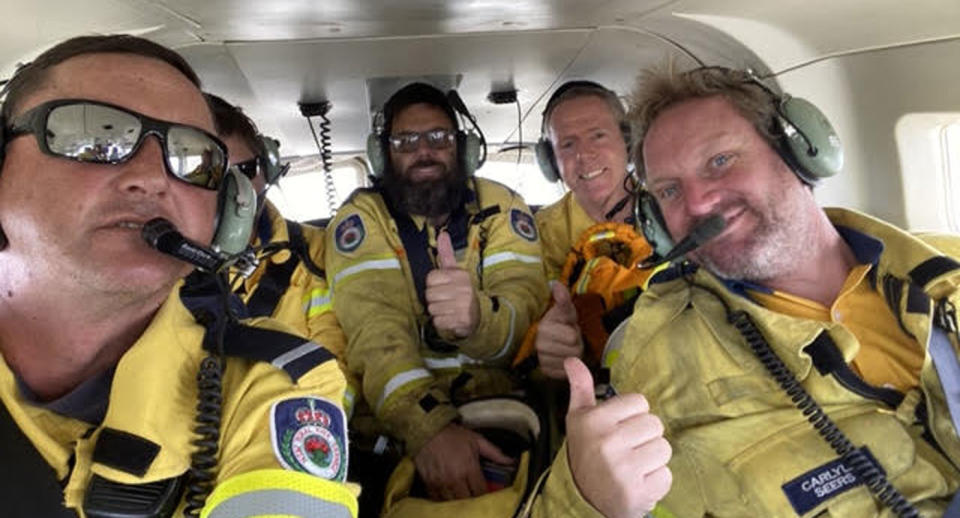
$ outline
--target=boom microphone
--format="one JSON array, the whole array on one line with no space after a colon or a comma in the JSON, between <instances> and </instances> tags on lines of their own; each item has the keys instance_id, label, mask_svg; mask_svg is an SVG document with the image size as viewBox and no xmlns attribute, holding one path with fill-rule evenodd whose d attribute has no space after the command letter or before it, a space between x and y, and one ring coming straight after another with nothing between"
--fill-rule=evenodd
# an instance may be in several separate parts
<instances>
[{"instance_id":1,"label":"boom microphone","mask_svg":"<svg viewBox=\"0 0 960 518\"><path fill-rule=\"evenodd\" d=\"M217 272L223 266L225 261L220 255L204 246L190 240L178 231L173 224L164 218L159 217L151 220L144 224L141 234L144 240L152 247L157 250L209 272Z\"/></svg>"},{"instance_id":2,"label":"boom microphone","mask_svg":"<svg viewBox=\"0 0 960 518\"><path fill-rule=\"evenodd\" d=\"M646 261L639 266L641 268L648 268L660 264L672 261L688 253L701 246L722 232L726 225L724 218L721 215L715 214L710 216L705 220L697 225L661 259L651 262Z\"/></svg>"}]
</instances>

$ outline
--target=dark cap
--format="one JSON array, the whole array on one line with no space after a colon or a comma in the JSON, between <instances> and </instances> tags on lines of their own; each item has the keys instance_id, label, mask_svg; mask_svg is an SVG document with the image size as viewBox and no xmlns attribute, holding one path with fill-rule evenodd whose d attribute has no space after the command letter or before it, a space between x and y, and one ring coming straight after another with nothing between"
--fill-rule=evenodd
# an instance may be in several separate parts
<instances>
[{"instance_id":1,"label":"dark cap","mask_svg":"<svg viewBox=\"0 0 960 518\"><path fill-rule=\"evenodd\" d=\"M411 105L423 103L436 106L443 110L451 121L455 130L459 130L459 123L453 107L444 93L434 86L420 82L406 85L391 96L384 105L383 113L384 135L390 135L394 117L405 108Z\"/></svg>"}]
</instances>

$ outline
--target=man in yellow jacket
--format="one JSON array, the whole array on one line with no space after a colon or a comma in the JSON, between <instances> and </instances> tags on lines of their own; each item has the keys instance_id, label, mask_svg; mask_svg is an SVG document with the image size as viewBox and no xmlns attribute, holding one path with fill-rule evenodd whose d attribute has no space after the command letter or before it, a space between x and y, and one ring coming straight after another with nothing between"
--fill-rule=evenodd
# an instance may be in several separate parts
<instances>
[{"instance_id":1,"label":"man in yellow jacket","mask_svg":"<svg viewBox=\"0 0 960 518\"><path fill-rule=\"evenodd\" d=\"M281 163L277 141L260 133L252 120L237 107L212 94L207 94L219 135L227 146L231 163L251 179L257 196L257 212L250 244L255 247L285 244L282 248L263 259L248 277L238 277L234 289L246 305L250 316L269 316L293 327L302 335L336 355L343 369L346 339L335 316L326 274L323 268L324 232L322 228L287 220L266 197L267 190L276 185L288 170L288 164ZM355 388L348 385L343 405L348 417L352 410Z\"/></svg>"},{"instance_id":2,"label":"man in yellow jacket","mask_svg":"<svg viewBox=\"0 0 960 518\"><path fill-rule=\"evenodd\" d=\"M122 35L78 37L58 44L18 71L10 82L2 111L4 155L0 177L0 265L3 299L0 305L0 423L4 516L171 516L180 512L203 516L293 515L306 516L356 516L356 494L343 483L347 469L345 417L340 405L345 383L328 350L283 331L288 328L269 320L241 321L227 315L228 292L200 271L182 280L194 267L148 246L141 234L151 219L165 218L186 237L176 237L168 227L163 235L196 252L213 238L215 221L242 212L249 197L217 213L217 190L227 184L227 150L213 134L214 123L194 72L177 53L144 39Z\"/></svg>"},{"instance_id":3,"label":"man in yellow jacket","mask_svg":"<svg viewBox=\"0 0 960 518\"><path fill-rule=\"evenodd\" d=\"M779 95L744 72L709 66L682 74L667 68L642 75L631 112L639 137L634 157L662 214L662 222L674 239L689 235L705 221L723 218L725 229L687 256L702 267L682 267L661 273L639 300L610 379L617 389L643 392L662 421L675 453L670 465L675 483L662 503L677 516L863 517L955 515L946 509L960 486L960 457L956 306L960 299L960 264L944 252L885 222L848 210L818 208L811 187L843 166L839 140L824 116L808 101Z\"/></svg>"},{"instance_id":4,"label":"man in yellow jacket","mask_svg":"<svg viewBox=\"0 0 960 518\"><path fill-rule=\"evenodd\" d=\"M396 92L384 106L384 132L375 138L373 163L383 163L375 189L357 190L340 209L328 232L327 267L333 282L335 310L348 338L347 361L350 372L362 380L363 396L383 431L402 442L413 459L431 497L442 501L485 493L480 457L504 464L511 461L480 435L459 425L456 404L477 396L508 394L515 385L507 367L526 328L542 309L547 294L541 266L540 243L532 215L520 197L499 184L473 177L479 151L473 135L460 130L454 110L443 93L431 86L417 82Z\"/></svg>"},{"instance_id":5,"label":"man in yellow jacket","mask_svg":"<svg viewBox=\"0 0 960 518\"><path fill-rule=\"evenodd\" d=\"M567 357L584 357L590 365L597 366L607 336L623 317L604 322L603 316L634 298L649 273L634 266L653 252L645 239L633 227L634 181L628 173L629 128L622 103L616 93L594 82L579 80L564 83L551 96L543 112L542 137L536 146L538 162L545 176L552 181L562 180L569 189L561 200L538 211L535 218L543 239L544 263L549 281L560 281L553 285L553 304L528 336L517 362L535 350L541 371L550 378L564 379L563 360ZM584 335L589 343L585 355Z\"/></svg>"}]
</instances>

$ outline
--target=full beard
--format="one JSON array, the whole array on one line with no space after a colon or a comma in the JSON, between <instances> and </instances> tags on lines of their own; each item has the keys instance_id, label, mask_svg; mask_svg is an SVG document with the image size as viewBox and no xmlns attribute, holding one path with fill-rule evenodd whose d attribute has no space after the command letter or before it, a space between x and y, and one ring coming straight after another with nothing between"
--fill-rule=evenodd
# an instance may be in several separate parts
<instances>
[{"instance_id":1,"label":"full beard","mask_svg":"<svg viewBox=\"0 0 960 518\"><path fill-rule=\"evenodd\" d=\"M405 175L397 174L394 170L389 171L384 175L383 184L385 194L393 206L402 213L424 216L430 218L443 216L449 214L462 204L467 187L467 177L458 166L451 170L447 170L442 178L413 182ZM415 166L432 164L413 164Z\"/></svg>"}]
</instances>

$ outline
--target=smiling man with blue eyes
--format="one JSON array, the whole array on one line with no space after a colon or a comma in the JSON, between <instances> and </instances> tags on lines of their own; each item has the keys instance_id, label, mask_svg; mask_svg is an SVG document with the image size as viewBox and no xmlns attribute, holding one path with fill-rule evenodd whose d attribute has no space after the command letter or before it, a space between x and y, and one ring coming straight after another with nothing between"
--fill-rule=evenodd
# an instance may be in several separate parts
<instances>
[{"instance_id":1,"label":"smiling man with blue eyes","mask_svg":"<svg viewBox=\"0 0 960 518\"><path fill-rule=\"evenodd\" d=\"M643 392L662 421L675 454L670 463L675 482L662 503L677 516L951 516L960 509L954 495L960 486L958 425L960 421L958 338L954 306L960 301L960 263L940 249L896 227L852 210L819 208L812 187L843 168L839 139L822 113L806 100L774 92L747 72L709 66L681 74L668 68L649 71L638 81L630 116L638 136L633 160L652 197L645 213L676 241L720 216L726 224L718 235L687 255L691 262L660 273L640 297L610 375L616 389ZM939 242L956 247L957 236Z\"/></svg>"}]
</instances>

